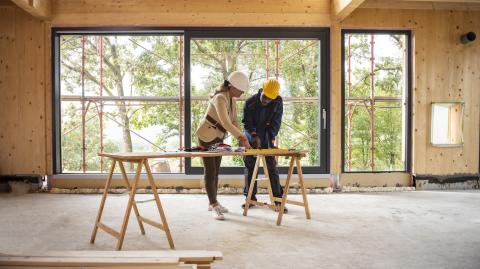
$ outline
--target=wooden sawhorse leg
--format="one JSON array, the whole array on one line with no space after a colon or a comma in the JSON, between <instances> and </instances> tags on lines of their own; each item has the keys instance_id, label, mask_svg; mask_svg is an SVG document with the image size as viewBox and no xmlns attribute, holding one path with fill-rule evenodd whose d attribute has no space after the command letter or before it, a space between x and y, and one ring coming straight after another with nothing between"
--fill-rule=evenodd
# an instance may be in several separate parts
<instances>
[{"instance_id":1,"label":"wooden sawhorse leg","mask_svg":"<svg viewBox=\"0 0 480 269\"><path fill-rule=\"evenodd\" d=\"M174 249L174 244L158 194L147 159L142 159L140 160L126 160L126 162L133 162L138 163L135 176L134 182L131 187L122 161L123 160L113 160L113 161L105 187L97 217L91 238L91 243L94 243L98 227L118 239L116 249L121 250L123 243L132 207L133 207L142 234L146 234L142 223L148 224L165 231L171 249ZM122 176L126 184L126 187L129 194L129 198L122 225L120 233L100 222L111 181L116 162L118 162L122 172ZM137 207L135 200L135 196L143 166L144 166L147 174L148 180L155 198L156 204L159 211L162 222L161 224L141 216Z\"/></svg>"},{"instance_id":2,"label":"wooden sawhorse leg","mask_svg":"<svg viewBox=\"0 0 480 269\"><path fill-rule=\"evenodd\" d=\"M307 220L311 218L307 199L306 192L303 179L302 167L301 166L300 157L296 156L291 156L291 159L287 177L282 198L275 198L275 201L281 201L280 209L278 215L276 224L281 226L282 219L284 212L285 205L286 203L300 206L304 207ZM293 173L294 165L295 163L297 167L298 180L300 185L300 190L301 188L303 202L295 201L287 199L292 173Z\"/></svg>"},{"instance_id":3,"label":"wooden sawhorse leg","mask_svg":"<svg viewBox=\"0 0 480 269\"><path fill-rule=\"evenodd\" d=\"M273 193L270 182L270 178L267 165L266 159L264 155L256 155L256 160L252 177L250 184L248 193L243 214L245 216L247 216L248 210L251 205L258 205L262 206L267 205L273 210L275 210L275 207ZM257 181L267 181L267 189L269 196L270 200L270 204L260 202L251 200L253 193L254 186ZM262 162L265 178L257 178L260 162Z\"/></svg>"}]
</instances>

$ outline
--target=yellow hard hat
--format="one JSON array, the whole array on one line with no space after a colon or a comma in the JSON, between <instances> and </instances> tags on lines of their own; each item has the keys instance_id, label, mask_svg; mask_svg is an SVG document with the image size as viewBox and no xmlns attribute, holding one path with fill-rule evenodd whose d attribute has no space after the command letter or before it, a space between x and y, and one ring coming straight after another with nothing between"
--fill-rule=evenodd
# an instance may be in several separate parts
<instances>
[{"instance_id":1,"label":"yellow hard hat","mask_svg":"<svg viewBox=\"0 0 480 269\"><path fill-rule=\"evenodd\" d=\"M277 80L273 79L269 79L264 82L263 85L262 90L263 88L263 94L267 97L273 100L277 98L279 94L280 86L279 82Z\"/></svg>"}]
</instances>

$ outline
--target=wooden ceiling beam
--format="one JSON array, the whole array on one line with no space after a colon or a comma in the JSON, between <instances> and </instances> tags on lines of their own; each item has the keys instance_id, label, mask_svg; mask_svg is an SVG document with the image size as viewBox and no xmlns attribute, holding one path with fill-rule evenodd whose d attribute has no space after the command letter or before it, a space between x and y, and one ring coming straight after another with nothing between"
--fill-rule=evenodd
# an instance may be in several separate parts
<instances>
[{"instance_id":1,"label":"wooden ceiling beam","mask_svg":"<svg viewBox=\"0 0 480 269\"><path fill-rule=\"evenodd\" d=\"M51 0L10 0L14 3L19 7L26 11L28 13L32 15L32 16L41 20L49 20L51 16L52 12L52 7Z\"/></svg>"},{"instance_id":2,"label":"wooden ceiling beam","mask_svg":"<svg viewBox=\"0 0 480 269\"><path fill-rule=\"evenodd\" d=\"M443 3L441 2L446 3L480 3L480 0L398 0L396 1L407 2L405 1L412 2L423 2L436 3L434 2Z\"/></svg>"},{"instance_id":3,"label":"wooden ceiling beam","mask_svg":"<svg viewBox=\"0 0 480 269\"><path fill-rule=\"evenodd\" d=\"M337 21L341 21L347 17L365 1L366 0L332 0L331 3L331 16L333 20Z\"/></svg>"}]
</instances>

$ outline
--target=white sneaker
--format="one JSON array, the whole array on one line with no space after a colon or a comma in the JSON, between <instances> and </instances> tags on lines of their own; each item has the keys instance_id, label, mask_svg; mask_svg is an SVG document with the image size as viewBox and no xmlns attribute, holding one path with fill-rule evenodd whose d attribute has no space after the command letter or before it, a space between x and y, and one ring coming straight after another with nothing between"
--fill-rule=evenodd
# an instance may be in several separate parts
<instances>
[{"instance_id":1,"label":"white sneaker","mask_svg":"<svg viewBox=\"0 0 480 269\"><path fill-rule=\"evenodd\" d=\"M220 209L222 214L223 213L227 213L229 212L227 208L222 206L220 203L217 203L217 205ZM213 210L213 206L211 205L209 205L208 210L208 211L212 211Z\"/></svg>"},{"instance_id":2,"label":"white sneaker","mask_svg":"<svg viewBox=\"0 0 480 269\"><path fill-rule=\"evenodd\" d=\"M215 205L217 206L212 207L212 211L213 213L214 219L219 220L225 220L225 218L223 214L220 206L219 205Z\"/></svg>"}]
</instances>

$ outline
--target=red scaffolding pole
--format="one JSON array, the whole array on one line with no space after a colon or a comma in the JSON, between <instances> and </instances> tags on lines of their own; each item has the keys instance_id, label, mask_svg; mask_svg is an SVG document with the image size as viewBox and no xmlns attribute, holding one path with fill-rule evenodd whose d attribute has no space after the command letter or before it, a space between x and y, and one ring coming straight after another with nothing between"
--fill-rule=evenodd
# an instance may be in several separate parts
<instances>
[{"instance_id":1,"label":"red scaffolding pole","mask_svg":"<svg viewBox=\"0 0 480 269\"><path fill-rule=\"evenodd\" d=\"M179 126L179 142L180 148L183 148L183 136L184 116L184 104L183 91L184 87L183 82L183 60L184 62L183 53L183 37L179 35L178 39L179 45L179 113L180 117ZM184 159L180 157L179 164L179 171L182 172L183 170L184 165L183 163Z\"/></svg>"},{"instance_id":2,"label":"red scaffolding pole","mask_svg":"<svg viewBox=\"0 0 480 269\"><path fill-rule=\"evenodd\" d=\"M85 70L85 36L82 36L82 60L81 75L82 99L81 103L82 109L82 158L82 170L85 174L86 170L86 151L85 132L85 116L86 112L85 107L85 99L84 101L85 93L85 76L84 78Z\"/></svg>"},{"instance_id":3,"label":"red scaffolding pole","mask_svg":"<svg viewBox=\"0 0 480 269\"><path fill-rule=\"evenodd\" d=\"M371 150L370 163L370 164L372 172L375 168L375 161L374 154L375 148L374 137L375 133L374 129L375 125L374 117L375 107L375 98L374 100L375 94L375 78L374 69L375 65L374 44L374 34L371 34L371 40L370 44L371 50L371 55L370 59L371 65L371 69L370 73L371 79L370 105L370 152Z\"/></svg>"},{"instance_id":4,"label":"red scaffolding pole","mask_svg":"<svg viewBox=\"0 0 480 269\"><path fill-rule=\"evenodd\" d=\"M103 96L103 59L104 51L103 40L103 36L100 36L100 53L99 51L100 57L100 96ZM100 132L100 152L104 152L103 135L103 109L104 101L100 102L99 122ZM100 171L103 172L104 162L104 158L102 157L104 156L100 157Z\"/></svg>"},{"instance_id":5,"label":"red scaffolding pole","mask_svg":"<svg viewBox=\"0 0 480 269\"><path fill-rule=\"evenodd\" d=\"M351 110L351 103L348 101L350 97L351 93L351 35L348 35L348 42L347 59L348 63L347 72L347 106L347 135L346 148L347 152L346 169L347 171L351 171L351 147L352 149L351 140L352 118L353 114Z\"/></svg>"}]
</instances>

